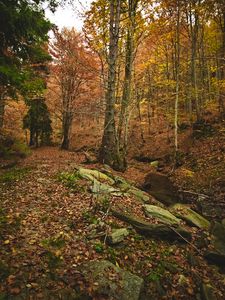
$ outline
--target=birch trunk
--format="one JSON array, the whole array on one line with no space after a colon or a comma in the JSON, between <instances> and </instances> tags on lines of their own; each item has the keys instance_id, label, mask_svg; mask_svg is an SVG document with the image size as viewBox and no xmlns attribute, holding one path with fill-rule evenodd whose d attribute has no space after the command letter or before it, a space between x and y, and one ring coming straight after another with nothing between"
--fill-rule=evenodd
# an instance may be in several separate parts
<instances>
[{"instance_id":1,"label":"birch trunk","mask_svg":"<svg viewBox=\"0 0 225 300\"><path fill-rule=\"evenodd\" d=\"M119 146L116 132L115 121L115 112L116 90L116 69L118 57L118 51L119 29L120 22L121 4L121 0L110 0L110 40L109 45L108 68L108 81L106 95L106 106L105 115L104 130L102 139L102 143L100 148L99 157L100 162L107 164L111 166L115 169L123 171L126 167L125 161L121 155L119 150Z\"/></svg>"}]
</instances>

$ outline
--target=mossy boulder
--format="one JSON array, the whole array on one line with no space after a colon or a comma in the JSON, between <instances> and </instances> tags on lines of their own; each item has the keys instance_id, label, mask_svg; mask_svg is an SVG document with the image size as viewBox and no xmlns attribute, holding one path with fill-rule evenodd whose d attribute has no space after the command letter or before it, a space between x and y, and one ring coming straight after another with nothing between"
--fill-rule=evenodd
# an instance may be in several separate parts
<instances>
[{"instance_id":1,"label":"mossy boulder","mask_svg":"<svg viewBox=\"0 0 225 300\"><path fill-rule=\"evenodd\" d=\"M121 196L123 195L132 196L138 200L143 203L153 203L160 206L164 205L158 201L150 196L149 194L144 191L137 188L130 182L121 177L117 176L113 176L113 174L109 172L106 174L97 170L92 169L78 168L77 174L81 177L89 181L93 184L91 187L91 191L96 194L110 194L116 196Z\"/></svg>"},{"instance_id":2,"label":"mossy boulder","mask_svg":"<svg viewBox=\"0 0 225 300\"><path fill-rule=\"evenodd\" d=\"M156 219L162 223L170 225L176 224L180 224L181 220L176 217L169 211L160 207L153 205L143 205L143 208L145 213L148 217L152 217Z\"/></svg>"},{"instance_id":3,"label":"mossy boulder","mask_svg":"<svg viewBox=\"0 0 225 300\"><path fill-rule=\"evenodd\" d=\"M191 209L188 205L178 203L170 207L170 211L174 213L175 215L181 219L185 220L189 225L199 227L197 228L204 229L209 229L210 225L210 222L202 216L196 212Z\"/></svg>"},{"instance_id":4,"label":"mossy boulder","mask_svg":"<svg viewBox=\"0 0 225 300\"><path fill-rule=\"evenodd\" d=\"M106 195L108 194L116 196L121 196L123 194L119 189L112 186L108 184L104 183L102 183L96 179L94 179L93 184L91 187L92 194L93 193L99 195Z\"/></svg>"},{"instance_id":5,"label":"mossy boulder","mask_svg":"<svg viewBox=\"0 0 225 300\"><path fill-rule=\"evenodd\" d=\"M83 178L93 181L95 179L101 182L106 182L113 185L114 184L114 180L110 177L103 173L97 170L92 169L80 168L78 170L79 175Z\"/></svg>"},{"instance_id":6,"label":"mossy boulder","mask_svg":"<svg viewBox=\"0 0 225 300\"><path fill-rule=\"evenodd\" d=\"M95 261L90 262L83 266L81 271L87 284L94 285L95 289L92 296L96 298L99 297L106 297L107 299L124 300L139 300L140 296L144 283L143 279L137 276L114 265L110 262L105 260Z\"/></svg>"},{"instance_id":7,"label":"mossy boulder","mask_svg":"<svg viewBox=\"0 0 225 300\"><path fill-rule=\"evenodd\" d=\"M108 236L107 241L109 244L114 245L122 242L125 238L126 237L129 235L129 231L125 228L120 228L118 229L113 229L111 233Z\"/></svg>"},{"instance_id":8,"label":"mossy boulder","mask_svg":"<svg viewBox=\"0 0 225 300\"><path fill-rule=\"evenodd\" d=\"M179 202L178 190L167 176L157 173L149 173L145 178L145 183L144 181L143 189L149 193L151 195L164 204L169 206L170 205Z\"/></svg>"},{"instance_id":9,"label":"mossy boulder","mask_svg":"<svg viewBox=\"0 0 225 300\"><path fill-rule=\"evenodd\" d=\"M134 187L131 187L128 191L129 194L134 196L137 200L139 200L144 203L148 203L150 200L150 198L148 194L141 190Z\"/></svg>"},{"instance_id":10,"label":"mossy boulder","mask_svg":"<svg viewBox=\"0 0 225 300\"><path fill-rule=\"evenodd\" d=\"M208 260L220 266L224 266L225 264L225 228L223 224L216 222L212 228L211 233L211 249L207 251L205 255Z\"/></svg>"}]
</instances>

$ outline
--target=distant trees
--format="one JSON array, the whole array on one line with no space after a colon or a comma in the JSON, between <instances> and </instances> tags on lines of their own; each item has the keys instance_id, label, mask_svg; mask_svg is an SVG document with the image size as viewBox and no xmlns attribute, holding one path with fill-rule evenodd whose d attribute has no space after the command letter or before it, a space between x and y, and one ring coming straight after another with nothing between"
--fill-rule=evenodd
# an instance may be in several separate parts
<instances>
[{"instance_id":1,"label":"distant trees","mask_svg":"<svg viewBox=\"0 0 225 300\"><path fill-rule=\"evenodd\" d=\"M62 133L62 138L61 149L68 149L69 147L71 127L77 108L77 104L82 97L82 94L88 81L92 79L93 66L95 61L94 57L86 50L83 39L80 33L76 32L74 29L70 30L65 29L60 33L55 30L55 42L51 45L50 52L54 60L51 68L52 70L52 74L60 90L59 99L61 111Z\"/></svg>"},{"instance_id":2,"label":"distant trees","mask_svg":"<svg viewBox=\"0 0 225 300\"><path fill-rule=\"evenodd\" d=\"M97 0L86 14L87 18L85 22L85 34L90 47L97 53L102 63L102 77L104 81L105 95L105 119L102 142L99 155L100 161L108 164L119 170L125 169L126 164L125 160L129 139L129 121L134 107L136 107L140 126L142 141L145 141L145 134L142 125L145 121L141 113L147 109L147 120L149 127L148 134L150 133L151 121L151 116L154 116L156 109L160 111L162 116L168 118L168 128L173 128L175 153L179 150L178 139L178 132L181 121L181 115L191 125L195 122L204 122L204 112L211 104L214 108L216 100L219 112L224 112L225 91L224 68L225 6L222 0L212 1L195 0L181 1L144 1L140 0L118 1L107 1ZM111 20L108 25L106 19Z\"/></svg>"}]
</instances>

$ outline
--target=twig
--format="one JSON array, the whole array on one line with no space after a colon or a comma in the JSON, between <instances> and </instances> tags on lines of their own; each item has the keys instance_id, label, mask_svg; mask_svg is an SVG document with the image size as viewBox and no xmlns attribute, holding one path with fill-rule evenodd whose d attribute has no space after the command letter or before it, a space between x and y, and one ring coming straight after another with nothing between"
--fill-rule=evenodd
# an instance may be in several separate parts
<instances>
[{"instance_id":1,"label":"twig","mask_svg":"<svg viewBox=\"0 0 225 300\"><path fill-rule=\"evenodd\" d=\"M195 245L194 245L181 235L174 227L170 226L168 227L172 230L179 236L187 243L191 246L201 255L202 255L202 254Z\"/></svg>"}]
</instances>

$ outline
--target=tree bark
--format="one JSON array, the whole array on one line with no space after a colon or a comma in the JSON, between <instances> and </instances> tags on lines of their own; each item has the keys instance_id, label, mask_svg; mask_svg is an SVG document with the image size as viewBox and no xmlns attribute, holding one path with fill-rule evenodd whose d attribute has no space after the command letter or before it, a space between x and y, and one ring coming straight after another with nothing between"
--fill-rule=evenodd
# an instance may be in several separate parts
<instances>
[{"instance_id":1,"label":"tree bark","mask_svg":"<svg viewBox=\"0 0 225 300\"><path fill-rule=\"evenodd\" d=\"M120 145L124 150L124 153L126 153L127 143L127 138L129 123L128 125L129 119L129 105L131 100L132 84L133 67L134 55L134 37L136 24L135 20L137 4L138 4L138 0L128 0L128 13L129 25L127 30L126 45L125 71L125 75L123 91L122 99L121 108L118 127L118 138ZM122 139L122 132L124 136Z\"/></svg>"},{"instance_id":2,"label":"tree bark","mask_svg":"<svg viewBox=\"0 0 225 300\"><path fill-rule=\"evenodd\" d=\"M111 166L117 170L124 171L126 167L126 163L124 159L119 150L119 145L117 136L116 132L115 121L115 111L116 89L116 68L118 56L118 49L119 31L121 8L121 0L110 0L110 40L109 45L108 68L108 81L106 95L106 105L104 127L104 131L101 145L99 153L99 161L103 163L107 164Z\"/></svg>"},{"instance_id":3,"label":"tree bark","mask_svg":"<svg viewBox=\"0 0 225 300\"><path fill-rule=\"evenodd\" d=\"M199 16L195 1L193 7L191 2L190 4L189 19L190 23L190 27L191 47L191 81L192 87L194 91L194 100L196 113L197 121L201 121L201 113L199 105L198 87L197 80L196 68L197 52L197 43L199 31ZM194 8L194 14L192 11ZM193 17L194 19L194 25L193 22ZM199 4L200 4L200 0L199 0Z\"/></svg>"},{"instance_id":4,"label":"tree bark","mask_svg":"<svg viewBox=\"0 0 225 300\"><path fill-rule=\"evenodd\" d=\"M175 106L174 125L174 135L175 153L175 164L177 159L178 145L178 110L179 96L180 82L179 84L180 74L180 7L179 0L178 0L177 7L177 17L176 32L175 51L175 66L176 86L176 91Z\"/></svg>"},{"instance_id":5,"label":"tree bark","mask_svg":"<svg viewBox=\"0 0 225 300\"><path fill-rule=\"evenodd\" d=\"M63 115L63 123L62 127L63 133L62 132L63 137L61 145L61 149L68 150L69 148L69 134L71 126L71 117L69 112L65 112Z\"/></svg>"}]
</instances>

